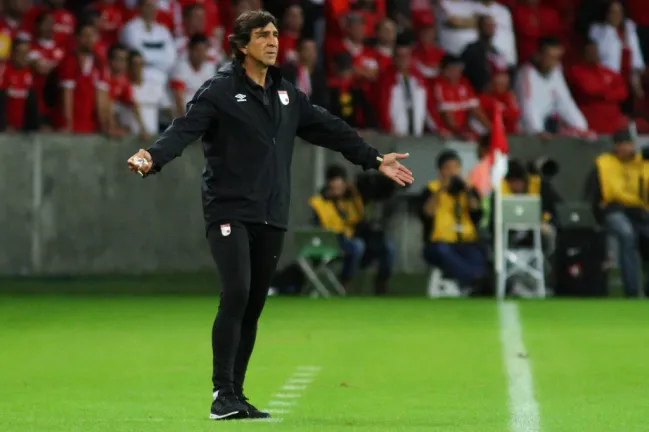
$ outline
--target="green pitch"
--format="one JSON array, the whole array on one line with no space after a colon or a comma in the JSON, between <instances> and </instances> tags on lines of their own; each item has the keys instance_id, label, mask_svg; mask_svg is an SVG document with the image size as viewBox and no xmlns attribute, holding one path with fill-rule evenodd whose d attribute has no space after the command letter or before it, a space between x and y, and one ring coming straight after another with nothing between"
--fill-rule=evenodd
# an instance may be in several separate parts
<instances>
[{"instance_id":1,"label":"green pitch","mask_svg":"<svg viewBox=\"0 0 649 432\"><path fill-rule=\"evenodd\" d=\"M246 422L215 422L207 419L211 397L210 378L210 330L217 303L215 297L144 296L140 297L0 296L0 430L8 432L78 432L321 431L433 431L506 432L510 430L508 379L501 352L499 312L496 302L487 300L434 301L423 299L380 299L358 298L327 300L271 298L262 319L257 348L252 360L246 390L257 407L289 411L276 414L282 423ZM649 403L649 306L643 301L546 301L521 302L519 308L523 335L532 374L535 398L540 412L540 431L639 432L649 430L646 413ZM295 393L296 398L284 399L276 394Z\"/></svg>"}]
</instances>

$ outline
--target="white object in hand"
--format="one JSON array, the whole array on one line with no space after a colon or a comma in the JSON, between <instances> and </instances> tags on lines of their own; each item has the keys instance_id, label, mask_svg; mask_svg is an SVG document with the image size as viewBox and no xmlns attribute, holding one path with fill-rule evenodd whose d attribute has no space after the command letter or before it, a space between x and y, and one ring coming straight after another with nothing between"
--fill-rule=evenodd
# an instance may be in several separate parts
<instances>
[{"instance_id":1,"label":"white object in hand","mask_svg":"<svg viewBox=\"0 0 649 432\"><path fill-rule=\"evenodd\" d=\"M148 165L148 161L144 158L137 157L139 158L135 158L134 162L140 167L143 167ZM142 176L146 175L140 170L138 170L138 173Z\"/></svg>"}]
</instances>

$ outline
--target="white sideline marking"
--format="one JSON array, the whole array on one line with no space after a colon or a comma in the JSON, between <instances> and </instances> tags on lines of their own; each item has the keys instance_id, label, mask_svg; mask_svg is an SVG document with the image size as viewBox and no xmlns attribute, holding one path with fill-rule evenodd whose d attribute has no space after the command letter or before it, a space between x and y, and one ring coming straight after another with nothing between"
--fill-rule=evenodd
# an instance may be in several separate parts
<instances>
[{"instance_id":1,"label":"white sideline marking","mask_svg":"<svg viewBox=\"0 0 649 432\"><path fill-rule=\"evenodd\" d=\"M516 303L510 302L499 302L500 331L502 346L502 353L508 379L509 401L511 417L510 422L510 431L515 432L540 432L540 412L539 405L534 396L534 388L530 362L524 345L518 307Z\"/></svg>"},{"instance_id":2,"label":"white sideline marking","mask_svg":"<svg viewBox=\"0 0 649 432\"><path fill-rule=\"evenodd\" d=\"M268 406L282 407L284 408L264 408L263 411L273 414L272 420L280 422L283 420L283 417L276 417L277 414L286 414L290 413L289 407L296 405L296 401L288 401L285 399L298 399L304 395L301 393L307 389L307 385L313 382L314 377L321 368L318 366L298 366L296 370L281 388L281 391L290 391L285 393L283 392L273 394L273 399L268 402Z\"/></svg>"}]
</instances>

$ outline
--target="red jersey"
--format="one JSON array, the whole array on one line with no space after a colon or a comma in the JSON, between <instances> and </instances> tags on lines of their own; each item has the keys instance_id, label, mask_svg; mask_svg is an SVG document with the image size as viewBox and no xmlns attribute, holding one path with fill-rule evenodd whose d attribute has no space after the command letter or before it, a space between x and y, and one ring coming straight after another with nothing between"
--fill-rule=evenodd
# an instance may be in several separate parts
<instances>
[{"instance_id":1,"label":"red jersey","mask_svg":"<svg viewBox=\"0 0 649 432\"><path fill-rule=\"evenodd\" d=\"M297 63L298 59L297 44L299 38L299 34L293 34L288 32L284 32L279 34L279 54L278 59L280 64L291 63L289 62Z\"/></svg>"},{"instance_id":2,"label":"red jersey","mask_svg":"<svg viewBox=\"0 0 649 432\"><path fill-rule=\"evenodd\" d=\"M122 74L120 75L111 75L109 78L109 93L110 99L114 102L118 102L127 105L132 105L134 101L133 94L133 88L126 74Z\"/></svg>"},{"instance_id":3,"label":"red jersey","mask_svg":"<svg viewBox=\"0 0 649 432\"><path fill-rule=\"evenodd\" d=\"M628 15L637 25L642 26L649 26L649 8L646 0L627 0L626 2Z\"/></svg>"},{"instance_id":4,"label":"red jersey","mask_svg":"<svg viewBox=\"0 0 649 432\"><path fill-rule=\"evenodd\" d=\"M601 65L582 64L571 66L567 78L574 98L592 130L598 133L607 134L612 133L621 127L626 119L621 113L620 104L628 97L628 91L626 83L620 74Z\"/></svg>"},{"instance_id":5,"label":"red jersey","mask_svg":"<svg viewBox=\"0 0 649 432\"><path fill-rule=\"evenodd\" d=\"M520 117L520 109L515 94L511 90L503 93L485 93L480 96L480 105L488 119L492 119L498 104L502 109L502 117L506 133L513 134L518 133L519 129L518 125Z\"/></svg>"},{"instance_id":6,"label":"red jersey","mask_svg":"<svg viewBox=\"0 0 649 432\"><path fill-rule=\"evenodd\" d=\"M6 105L5 109L6 121L7 126L18 130L23 128L28 97L33 88L33 74L31 70L28 66L19 68L10 63L6 65L0 78L0 90L6 93Z\"/></svg>"},{"instance_id":7,"label":"red jersey","mask_svg":"<svg viewBox=\"0 0 649 432\"><path fill-rule=\"evenodd\" d=\"M420 43L414 47L412 54L412 58L414 66L423 77L428 80L431 80L439 75L439 66L443 57L446 54L444 50L436 46L427 46Z\"/></svg>"},{"instance_id":8,"label":"red jersey","mask_svg":"<svg viewBox=\"0 0 649 432\"><path fill-rule=\"evenodd\" d=\"M30 34L25 30L23 25L18 21L11 18L7 16L0 16L0 32L6 33L13 39L19 36L23 38L29 38Z\"/></svg>"},{"instance_id":9,"label":"red jersey","mask_svg":"<svg viewBox=\"0 0 649 432\"><path fill-rule=\"evenodd\" d=\"M44 12L49 12L53 15L54 21L54 40L58 46L66 47L75 31L76 23L76 18L72 13L63 8L51 9L45 6L34 6L26 12L24 19L25 30L29 32L31 35L35 35L35 23L38 16Z\"/></svg>"},{"instance_id":10,"label":"red jersey","mask_svg":"<svg viewBox=\"0 0 649 432\"><path fill-rule=\"evenodd\" d=\"M53 40L37 40L32 41L30 53L30 60L43 64L49 69L46 70L50 71L59 64L65 54L64 50L56 45ZM49 72L43 74L37 73L34 74L34 89L37 95L39 102L39 108L42 113L48 113L50 110L44 100L44 95L43 93L47 76Z\"/></svg>"},{"instance_id":11,"label":"red jersey","mask_svg":"<svg viewBox=\"0 0 649 432\"><path fill-rule=\"evenodd\" d=\"M99 0L94 3L94 6L100 14L99 28L102 42L107 45L110 46L118 42L119 32L120 29L125 22L125 11L123 6L116 1L112 4Z\"/></svg>"},{"instance_id":12,"label":"red jersey","mask_svg":"<svg viewBox=\"0 0 649 432\"><path fill-rule=\"evenodd\" d=\"M558 35L561 31L561 21L557 12L553 9L543 5L533 6L522 4L518 4L513 11L513 21L515 29L518 51L518 58L519 64L526 63L537 49L539 39L545 36Z\"/></svg>"},{"instance_id":13,"label":"red jersey","mask_svg":"<svg viewBox=\"0 0 649 432\"><path fill-rule=\"evenodd\" d=\"M67 55L63 60L59 68L59 83L61 87L73 90L73 118L72 131L76 133L94 133L98 131L97 94L98 89L104 91L108 89L105 70L102 64L96 56L88 56L81 59L78 54L73 52ZM63 106L57 112L57 126L63 128L67 126Z\"/></svg>"},{"instance_id":14,"label":"red jersey","mask_svg":"<svg viewBox=\"0 0 649 432\"><path fill-rule=\"evenodd\" d=\"M453 83L441 76L433 81L429 95L428 104L429 114L436 122L440 131L449 131L453 130L441 114L444 112L449 113L454 120L458 129L463 132L469 132L469 115L471 110L479 106L479 102L469 82L466 78L462 78L457 83Z\"/></svg>"},{"instance_id":15,"label":"red jersey","mask_svg":"<svg viewBox=\"0 0 649 432\"><path fill-rule=\"evenodd\" d=\"M377 45L373 48L372 53L373 57L376 59L380 71L384 70L392 65L393 55L393 51L391 48Z\"/></svg>"}]
</instances>

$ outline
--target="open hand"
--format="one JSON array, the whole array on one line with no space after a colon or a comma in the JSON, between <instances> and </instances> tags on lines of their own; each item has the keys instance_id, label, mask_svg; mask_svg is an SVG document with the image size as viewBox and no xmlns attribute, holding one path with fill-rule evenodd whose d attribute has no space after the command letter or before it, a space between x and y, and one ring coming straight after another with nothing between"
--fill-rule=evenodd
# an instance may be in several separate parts
<instances>
[{"instance_id":1,"label":"open hand","mask_svg":"<svg viewBox=\"0 0 649 432\"><path fill-rule=\"evenodd\" d=\"M378 169L382 174L391 179L401 186L406 186L406 184L412 184L414 180L412 172L399 162L399 160L407 158L409 154L390 153L383 156L383 161Z\"/></svg>"},{"instance_id":2,"label":"open hand","mask_svg":"<svg viewBox=\"0 0 649 432\"><path fill-rule=\"evenodd\" d=\"M130 170L138 173L143 176L150 171L153 165L152 158L150 154L145 150L141 149L134 155L128 159L127 163Z\"/></svg>"}]
</instances>

